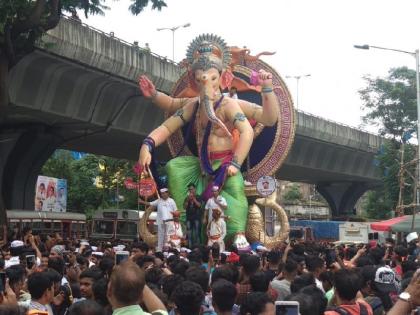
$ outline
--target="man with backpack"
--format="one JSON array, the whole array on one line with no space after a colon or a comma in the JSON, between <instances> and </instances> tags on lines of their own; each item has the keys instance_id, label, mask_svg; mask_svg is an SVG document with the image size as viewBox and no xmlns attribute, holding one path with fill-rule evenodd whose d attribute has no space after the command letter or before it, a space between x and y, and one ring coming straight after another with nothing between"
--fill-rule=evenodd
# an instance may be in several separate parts
<instances>
[{"instance_id":1,"label":"man with backpack","mask_svg":"<svg viewBox=\"0 0 420 315\"><path fill-rule=\"evenodd\" d=\"M362 299L358 297L359 290L362 288L362 279L360 275L357 271L349 269L341 269L335 273L335 293L336 307L331 308L325 312L325 315L373 315L371 306Z\"/></svg>"}]
</instances>

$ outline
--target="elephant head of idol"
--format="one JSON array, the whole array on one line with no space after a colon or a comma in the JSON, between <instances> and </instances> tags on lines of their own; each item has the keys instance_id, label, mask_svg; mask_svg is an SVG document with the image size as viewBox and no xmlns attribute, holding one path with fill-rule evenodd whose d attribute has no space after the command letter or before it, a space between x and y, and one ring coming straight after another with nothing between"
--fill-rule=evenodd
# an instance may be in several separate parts
<instances>
[{"instance_id":1,"label":"elephant head of idol","mask_svg":"<svg viewBox=\"0 0 420 315\"><path fill-rule=\"evenodd\" d=\"M233 79L233 75L229 67L231 60L231 55L229 49L223 39L213 34L205 34L199 36L193 40L188 48L186 61L188 69L188 74L190 87L196 91L200 96L200 104L205 107L205 111L208 117L209 121L219 126L228 136L232 135L223 123L215 114L214 105L221 97L221 90L230 87Z\"/></svg>"}]
</instances>

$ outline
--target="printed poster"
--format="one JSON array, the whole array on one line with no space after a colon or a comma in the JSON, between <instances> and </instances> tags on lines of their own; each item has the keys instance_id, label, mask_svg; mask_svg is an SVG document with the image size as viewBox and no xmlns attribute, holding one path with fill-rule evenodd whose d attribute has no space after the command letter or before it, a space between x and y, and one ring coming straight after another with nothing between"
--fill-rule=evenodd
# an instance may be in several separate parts
<instances>
[{"instance_id":1,"label":"printed poster","mask_svg":"<svg viewBox=\"0 0 420 315\"><path fill-rule=\"evenodd\" d=\"M66 212L67 200L67 181L64 179L60 179L44 176L38 176L36 187L35 196L35 211L63 212Z\"/></svg>"}]
</instances>

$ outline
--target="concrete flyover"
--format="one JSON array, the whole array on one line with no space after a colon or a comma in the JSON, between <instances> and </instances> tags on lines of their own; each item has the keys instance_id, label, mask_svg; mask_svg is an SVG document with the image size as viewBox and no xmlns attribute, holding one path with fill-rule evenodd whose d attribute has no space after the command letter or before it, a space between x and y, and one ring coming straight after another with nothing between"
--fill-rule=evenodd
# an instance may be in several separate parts
<instances>
[{"instance_id":1,"label":"concrete flyover","mask_svg":"<svg viewBox=\"0 0 420 315\"><path fill-rule=\"evenodd\" d=\"M140 74L147 74L154 82L160 91L168 93L182 72L177 65L163 58L97 30L72 20L62 19L58 27L51 31L39 42L36 51L26 57L12 70L10 93L12 103L8 110L5 121L1 123L0 146L0 191L7 208L33 209L33 193L36 177L45 161L56 148L62 148L136 160L139 144L148 133L163 121L163 113L141 95L137 87L137 79ZM295 143L285 163L278 173L279 178L288 180L315 183L318 189L326 198L335 214L351 211L361 192L380 183L372 161L382 141L379 137L298 111ZM168 149L164 146L158 150L158 157L163 160L169 159Z\"/></svg>"},{"instance_id":2,"label":"concrete flyover","mask_svg":"<svg viewBox=\"0 0 420 315\"><path fill-rule=\"evenodd\" d=\"M299 111L297 111L296 134L294 143L286 161L277 174L279 178L294 181L305 182L315 184L318 192L327 200L334 215L352 212L357 201L364 192L381 184L380 175L373 162L375 155L383 142L385 138L341 124Z\"/></svg>"}]
</instances>

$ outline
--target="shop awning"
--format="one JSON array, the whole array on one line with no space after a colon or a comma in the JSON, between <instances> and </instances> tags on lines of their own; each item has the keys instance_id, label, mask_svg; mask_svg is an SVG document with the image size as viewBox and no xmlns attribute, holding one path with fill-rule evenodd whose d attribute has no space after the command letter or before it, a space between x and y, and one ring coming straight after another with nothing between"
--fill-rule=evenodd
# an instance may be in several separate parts
<instances>
[{"instance_id":1,"label":"shop awning","mask_svg":"<svg viewBox=\"0 0 420 315\"><path fill-rule=\"evenodd\" d=\"M396 217L388 220L371 223L371 229L378 231L391 231L394 225L408 220L412 216L403 216L399 217Z\"/></svg>"},{"instance_id":2,"label":"shop awning","mask_svg":"<svg viewBox=\"0 0 420 315\"><path fill-rule=\"evenodd\" d=\"M414 232L420 232L420 215L417 214L414 219L414 230L412 230L412 223L413 217L412 215L408 216L406 216L407 218L393 225L392 224L391 230L394 232L403 232L407 233Z\"/></svg>"}]
</instances>

